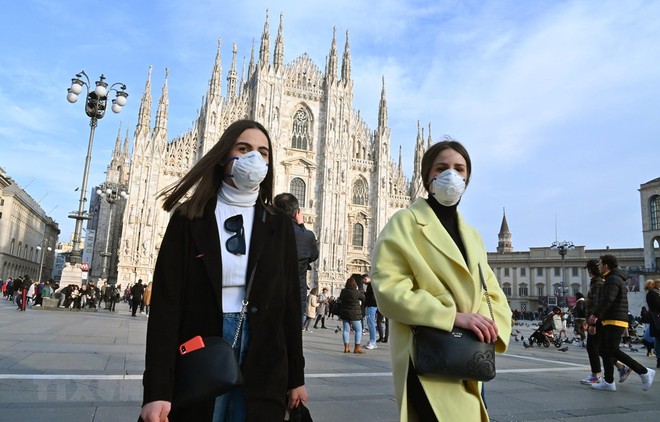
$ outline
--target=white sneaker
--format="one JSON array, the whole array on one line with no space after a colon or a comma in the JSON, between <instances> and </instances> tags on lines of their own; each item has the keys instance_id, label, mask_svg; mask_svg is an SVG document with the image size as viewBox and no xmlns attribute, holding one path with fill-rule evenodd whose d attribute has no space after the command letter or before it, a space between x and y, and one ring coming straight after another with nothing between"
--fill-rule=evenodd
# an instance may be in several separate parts
<instances>
[{"instance_id":1,"label":"white sneaker","mask_svg":"<svg viewBox=\"0 0 660 422\"><path fill-rule=\"evenodd\" d=\"M365 347L367 349L372 350L377 348L377 346L376 345L372 343L368 343Z\"/></svg>"},{"instance_id":2,"label":"white sneaker","mask_svg":"<svg viewBox=\"0 0 660 422\"><path fill-rule=\"evenodd\" d=\"M592 384L591 387L592 389L608 391L616 391L616 386L614 381L611 383L606 382L603 378L600 382L596 384Z\"/></svg>"},{"instance_id":3,"label":"white sneaker","mask_svg":"<svg viewBox=\"0 0 660 422\"><path fill-rule=\"evenodd\" d=\"M647 368L648 373L644 374L640 374L640 376L642 380L642 387L643 391L647 391L649 389L653 382L656 371L650 368Z\"/></svg>"}]
</instances>

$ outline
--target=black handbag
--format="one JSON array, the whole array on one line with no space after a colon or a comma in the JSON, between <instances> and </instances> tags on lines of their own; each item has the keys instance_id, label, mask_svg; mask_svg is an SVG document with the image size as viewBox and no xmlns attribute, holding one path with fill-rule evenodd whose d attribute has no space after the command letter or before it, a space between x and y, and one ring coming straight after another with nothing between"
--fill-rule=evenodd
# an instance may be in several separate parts
<instances>
[{"instance_id":1,"label":"black handbag","mask_svg":"<svg viewBox=\"0 0 660 422\"><path fill-rule=\"evenodd\" d=\"M431 327L417 326L412 328L413 336L413 364L418 375L466 380L489 381L496 376L494 343L481 342L472 330L454 327L451 331L447 331ZM492 319L494 319L492 307L480 264L479 271L482 286L483 286Z\"/></svg>"},{"instance_id":2,"label":"black handbag","mask_svg":"<svg viewBox=\"0 0 660 422\"><path fill-rule=\"evenodd\" d=\"M313 422L311 415L307 407L306 407L301 403L295 408L287 411L288 413L288 418L285 417L285 421L294 422Z\"/></svg>"},{"instance_id":3,"label":"black handbag","mask_svg":"<svg viewBox=\"0 0 660 422\"><path fill-rule=\"evenodd\" d=\"M172 404L174 409L186 408L215 398L244 384L237 358L231 345L221 337L203 337L204 347L178 356L176 364L175 375L174 396Z\"/></svg>"},{"instance_id":4,"label":"black handbag","mask_svg":"<svg viewBox=\"0 0 660 422\"><path fill-rule=\"evenodd\" d=\"M239 322L231 345L221 337L203 337L204 346L188 352L185 347L188 342L180 346L175 367L174 390L172 405L173 409L185 408L211 400L244 384L244 382L239 363L234 350L238 341L247 308L249 296L256 269L256 264L251 273L241 309Z\"/></svg>"}]
</instances>

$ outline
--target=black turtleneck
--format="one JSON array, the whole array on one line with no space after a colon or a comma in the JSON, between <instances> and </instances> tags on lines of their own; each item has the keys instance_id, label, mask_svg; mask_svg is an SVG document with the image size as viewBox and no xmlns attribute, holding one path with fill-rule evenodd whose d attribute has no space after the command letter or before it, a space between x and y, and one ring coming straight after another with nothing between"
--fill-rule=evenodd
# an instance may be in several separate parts
<instances>
[{"instance_id":1,"label":"black turtleneck","mask_svg":"<svg viewBox=\"0 0 660 422\"><path fill-rule=\"evenodd\" d=\"M445 206L441 204L433 198L429 196L426 200L445 229L458 247L467 265L468 259L466 251L459 232L457 210L458 203L452 206Z\"/></svg>"}]
</instances>

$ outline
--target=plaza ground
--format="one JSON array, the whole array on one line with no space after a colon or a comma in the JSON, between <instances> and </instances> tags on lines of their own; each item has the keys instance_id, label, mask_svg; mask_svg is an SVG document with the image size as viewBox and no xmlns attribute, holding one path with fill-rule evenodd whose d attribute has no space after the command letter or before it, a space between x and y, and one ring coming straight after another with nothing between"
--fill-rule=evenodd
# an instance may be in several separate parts
<instances>
[{"instance_id":1,"label":"plaza ground","mask_svg":"<svg viewBox=\"0 0 660 422\"><path fill-rule=\"evenodd\" d=\"M139 413L142 394L141 379L144 363L146 315L131 319L126 303L119 304L116 314L107 311L87 312L30 309L19 313L10 301L0 302L0 421L90 422L135 421ZM561 352L553 346L526 349L512 338L509 351L497 359L498 373L496 379L486 384L486 395L491 421L568 421L572 422L619 421L660 421L660 377L647 393L642 391L640 378L634 374L613 393L593 390L577 382L589 373L586 351L577 344L569 345L568 352ZM309 408L315 421L327 422L374 421L398 421L392 383L388 344L379 344L378 349L367 351L366 355L343 354L340 333L335 333L338 320L328 322L329 329L303 333L306 362L306 383L310 395ZM655 359L647 358L641 347L632 356L647 366L655 366ZM516 327L525 338L535 327L523 325Z\"/></svg>"}]
</instances>

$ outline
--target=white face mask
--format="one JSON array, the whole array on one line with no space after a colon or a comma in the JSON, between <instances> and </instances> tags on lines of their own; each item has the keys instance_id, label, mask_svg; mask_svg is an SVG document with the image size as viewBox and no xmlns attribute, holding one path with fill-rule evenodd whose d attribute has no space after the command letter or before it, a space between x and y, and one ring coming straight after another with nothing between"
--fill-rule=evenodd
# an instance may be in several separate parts
<instances>
[{"instance_id":1,"label":"white face mask","mask_svg":"<svg viewBox=\"0 0 660 422\"><path fill-rule=\"evenodd\" d=\"M453 206L459 201L466 188L466 182L462 175L457 171L453 169L447 169L435 177L431 182L429 189L430 194L442 205L447 206Z\"/></svg>"},{"instance_id":2,"label":"white face mask","mask_svg":"<svg viewBox=\"0 0 660 422\"><path fill-rule=\"evenodd\" d=\"M268 164L258 151L252 151L244 155L232 158L235 162L233 163L231 177L234 183L239 190L247 192L258 190L260 184L265 178L268 172Z\"/></svg>"}]
</instances>

